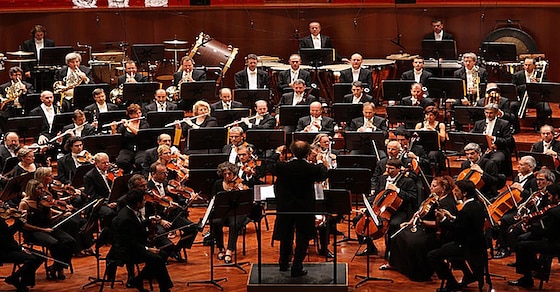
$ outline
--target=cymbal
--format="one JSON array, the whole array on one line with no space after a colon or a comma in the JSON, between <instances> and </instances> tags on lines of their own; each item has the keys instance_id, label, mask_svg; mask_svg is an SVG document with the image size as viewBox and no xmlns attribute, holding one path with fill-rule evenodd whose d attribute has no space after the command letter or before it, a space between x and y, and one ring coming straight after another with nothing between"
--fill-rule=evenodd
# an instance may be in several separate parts
<instances>
[{"instance_id":1,"label":"cymbal","mask_svg":"<svg viewBox=\"0 0 560 292\"><path fill-rule=\"evenodd\" d=\"M182 52L187 51L189 50L185 48L166 48L163 50L168 51Z\"/></svg>"},{"instance_id":2,"label":"cymbal","mask_svg":"<svg viewBox=\"0 0 560 292\"><path fill-rule=\"evenodd\" d=\"M124 53L119 51L117 52L104 52L92 53L92 57L109 56L124 56Z\"/></svg>"},{"instance_id":3,"label":"cymbal","mask_svg":"<svg viewBox=\"0 0 560 292\"><path fill-rule=\"evenodd\" d=\"M31 52L22 51L20 50L21 51L11 52L7 52L8 55L17 56L26 56L33 55L33 53Z\"/></svg>"},{"instance_id":4,"label":"cymbal","mask_svg":"<svg viewBox=\"0 0 560 292\"><path fill-rule=\"evenodd\" d=\"M167 40L163 42L164 44L175 45L184 45L188 43L187 41L178 40L174 39L176 40Z\"/></svg>"},{"instance_id":5,"label":"cymbal","mask_svg":"<svg viewBox=\"0 0 560 292\"><path fill-rule=\"evenodd\" d=\"M12 59L7 59L4 61L14 63L21 63L34 62L38 60L34 59L16 59L10 60Z\"/></svg>"}]
</instances>

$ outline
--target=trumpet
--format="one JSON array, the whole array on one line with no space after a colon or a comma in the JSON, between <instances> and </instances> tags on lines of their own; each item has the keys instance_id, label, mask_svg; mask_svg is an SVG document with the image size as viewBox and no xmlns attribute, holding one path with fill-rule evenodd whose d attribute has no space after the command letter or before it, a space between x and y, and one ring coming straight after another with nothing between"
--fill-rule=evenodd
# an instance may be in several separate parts
<instances>
[{"instance_id":1,"label":"trumpet","mask_svg":"<svg viewBox=\"0 0 560 292\"><path fill-rule=\"evenodd\" d=\"M208 113L204 113L206 114L201 114L196 116L185 118L180 120L176 120L172 122L165 125L164 127L168 127L173 126L180 123L185 122L199 118L210 114Z\"/></svg>"},{"instance_id":2,"label":"trumpet","mask_svg":"<svg viewBox=\"0 0 560 292\"><path fill-rule=\"evenodd\" d=\"M117 125L122 124L124 122L128 122L140 120L145 119L145 118L143 115L142 117L134 118L126 120L117 121L113 121L113 122L102 125L102 128L106 127L110 127L114 122Z\"/></svg>"},{"instance_id":3,"label":"trumpet","mask_svg":"<svg viewBox=\"0 0 560 292\"><path fill-rule=\"evenodd\" d=\"M223 127L227 128L239 123L243 122L243 119L246 119L244 118L242 119L240 119L226 125ZM248 117L246 118L249 120L257 118L259 115L260 114L256 114L256 115Z\"/></svg>"}]
</instances>

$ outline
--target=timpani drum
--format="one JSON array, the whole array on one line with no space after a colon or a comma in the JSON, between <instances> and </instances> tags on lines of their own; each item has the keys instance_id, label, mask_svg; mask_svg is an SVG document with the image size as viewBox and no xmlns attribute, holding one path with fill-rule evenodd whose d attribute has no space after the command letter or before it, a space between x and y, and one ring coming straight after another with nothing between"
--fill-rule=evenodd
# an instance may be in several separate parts
<instances>
[{"instance_id":1,"label":"timpani drum","mask_svg":"<svg viewBox=\"0 0 560 292\"><path fill-rule=\"evenodd\" d=\"M362 65L366 67L372 71L372 83L371 87L372 91L370 94L378 101L382 94L381 85L383 80L392 79L396 78L396 60L378 59L364 59Z\"/></svg>"},{"instance_id":2,"label":"timpani drum","mask_svg":"<svg viewBox=\"0 0 560 292\"><path fill-rule=\"evenodd\" d=\"M207 67L218 67L222 68L222 72L221 76L223 76L229 68L234 60L238 52L238 48L234 48L233 46L224 44L212 38L208 35L201 32L198 37L189 54L190 57L195 61L198 66L203 65ZM221 81L221 77L220 77L218 82Z\"/></svg>"}]
</instances>

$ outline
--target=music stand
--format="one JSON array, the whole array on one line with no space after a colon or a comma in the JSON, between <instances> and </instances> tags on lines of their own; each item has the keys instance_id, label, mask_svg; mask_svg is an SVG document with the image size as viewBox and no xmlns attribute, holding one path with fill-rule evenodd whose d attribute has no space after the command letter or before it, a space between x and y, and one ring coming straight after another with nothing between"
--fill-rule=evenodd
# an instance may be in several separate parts
<instances>
[{"instance_id":1,"label":"music stand","mask_svg":"<svg viewBox=\"0 0 560 292\"><path fill-rule=\"evenodd\" d=\"M163 60L164 56L164 44L132 44L132 54L131 58L135 61L140 64L158 60L159 61Z\"/></svg>"},{"instance_id":2,"label":"music stand","mask_svg":"<svg viewBox=\"0 0 560 292\"><path fill-rule=\"evenodd\" d=\"M466 94L465 83L463 79L457 78L429 78L428 81L428 88L430 88L430 97L433 99L439 99L441 105L448 97L462 99Z\"/></svg>"},{"instance_id":3,"label":"music stand","mask_svg":"<svg viewBox=\"0 0 560 292\"><path fill-rule=\"evenodd\" d=\"M518 102L518 93L516 85L515 85L511 83L496 83L501 93L499 94L503 97L507 97L510 102ZM483 88L484 88L483 92L486 92L486 86L485 84ZM482 86L481 89L482 91Z\"/></svg>"},{"instance_id":4,"label":"music stand","mask_svg":"<svg viewBox=\"0 0 560 292\"><path fill-rule=\"evenodd\" d=\"M480 49L481 55L485 61L495 62L508 61L517 61L517 55L516 46L514 43L500 42L483 42Z\"/></svg>"},{"instance_id":5,"label":"music stand","mask_svg":"<svg viewBox=\"0 0 560 292\"><path fill-rule=\"evenodd\" d=\"M72 123L73 123L72 117L73 118L75 113L71 112L64 112L55 115L54 118L52 127L52 131L53 133L57 133L62 130L63 127Z\"/></svg>"},{"instance_id":6,"label":"music stand","mask_svg":"<svg viewBox=\"0 0 560 292\"><path fill-rule=\"evenodd\" d=\"M472 128L475 122L479 120L485 119L484 107L459 106L455 106L454 111L455 109L455 120L457 124L464 125L468 125Z\"/></svg>"},{"instance_id":7,"label":"music stand","mask_svg":"<svg viewBox=\"0 0 560 292\"><path fill-rule=\"evenodd\" d=\"M155 111L151 111L146 113L146 117L147 121L151 128L164 128L168 124L174 121L178 120L182 120L184 117L184 112L181 110L174 110L170 111L160 112Z\"/></svg>"},{"instance_id":8,"label":"music stand","mask_svg":"<svg viewBox=\"0 0 560 292\"><path fill-rule=\"evenodd\" d=\"M309 105L297 105L293 106L287 105L281 105L279 109L280 119L279 124L283 126L297 126L298 122L300 118L309 115Z\"/></svg>"},{"instance_id":9,"label":"music stand","mask_svg":"<svg viewBox=\"0 0 560 292\"><path fill-rule=\"evenodd\" d=\"M337 167L342 168L365 168L369 169L373 172L375 169L377 163L377 159L371 155L338 155L337 158Z\"/></svg>"},{"instance_id":10,"label":"music stand","mask_svg":"<svg viewBox=\"0 0 560 292\"><path fill-rule=\"evenodd\" d=\"M386 108L387 118L390 124L391 123L401 122L405 123L405 127L410 127L414 128L415 124L424 120L424 108L417 106L390 106Z\"/></svg>"},{"instance_id":11,"label":"music stand","mask_svg":"<svg viewBox=\"0 0 560 292\"><path fill-rule=\"evenodd\" d=\"M212 219L221 219L230 217L234 217L234 226L237 227L237 216L247 215L252 212L253 204L253 189L248 189L246 190L240 190L224 192L219 192L215 197L214 207ZM237 253L233 253L234 261L233 263L218 265L215 267L235 267L242 271L246 274L248 272L241 266L244 265L249 264L249 262L237 262Z\"/></svg>"},{"instance_id":12,"label":"music stand","mask_svg":"<svg viewBox=\"0 0 560 292\"><path fill-rule=\"evenodd\" d=\"M163 134L167 134L173 137L175 128L149 128L147 129L139 129L136 137L137 145L137 151L145 150L157 146L157 139L159 135Z\"/></svg>"},{"instance_id":13,"label":"music stand","mask_svg":"<svg viewBox=\"0 0 560 292\"><path fill-rule=\"evenodd\" d=\"M189 157L189 167L191 170L196 169L208 169L215 170L219 164L228 160L228 154L190 154Z\"/></svg>"},{"instance_id":14,"label":"music stand","mask_svg":"<svg viewBox=\"0 0 560 292\"><path fill-rule=\"evenodd\" d=\"M371 190L371 183L372 171L367 168L337 168L328 170L329 189L342 189L350 191L353 194L369 194ZM348 235L339 242L352 241L357 241L357 239L351 237L350 222L351 213L349 211L348 227ZM355 208L358 209L358 197L355 195Z\"/></svg>"},{"instance_id":15,"label":"music stand","mask_svg":"<svg viewBox=\"0 0 560 292\"><path fill-rule=\"evenodd\" d=\"M450 60L456 59L456 44L454 40L422 40L422 56L426 59L432 58L437 60L442 59L452 59ZM439 64L438 67L439 70Z\"/></svg>"},{"instance_id":16,"label":"music stand","mask_svg":"<svg viewBox=\"0 0 560 292\"><path fill-rule=\"evenodd\" d=\"M33 178L34 172L23 174L19 176L9 179L3 191L0 195L0 199L4 202L11 200L18 197L24 190L29 180Z\"/></svg>"},{"instance_id":17,"label":"music stand","mask_svg":"<svg viewBox=\"0 0 560 292\"><path fill-rule=\"evenodd\" d=\"M30 93L26 95L24 104L23 105L25 113L29 113L32 110L37 107L42 103L40 99L41 94L39 93ZM54 94L54 100L60 100L60 94Z\"/></svg>"},{"instance_id":18,"label":"music stand","mask_svg":"<svg viewBox=\"0 0 560 292\"><path fill-rule=\"evenodd\" d=\"M86 165L82 165L77 168L74 176L72 179L71 185L75 188L79 188L84 186L83 178L86 173L92 169L93 169L94 165L95 164L84 164Z\"/></svg>"},{"instance_id":19,"label":"music stand","mask_svg":"<svg viewBox=\"0 0 560 292\"><path fill-rule=\"evenodd\" d=\"M559 102L560 92L560 83L550 82L543 82L539 83L526 83L526 90L528 94L529 99L534 102Z\"/></svg>"},{"instance_id":20,"label":"music stand","mask_svg":"<svg viewBox=\"0 0 560 292\"><path fill-rule=\"evenodd\" d=\"M351 206L350 192L348 190L334 189L329 190L324 190L324 198L325 210L328 215L326 215L326 225L328 231L329 225L328 221L331 214L350 214L352 209ZM337 284L337 236L336 231L333 235L333 252L334 256L333 261L333 278L334 284ZM327 231L327 235L330 235L331 232Z\"/></svg>"},{"instance_id":21,"label":"music stand","mask_svg":"<svg viewBox=\"0 0 560 292\"><path fill-rule=\"evenodd\" d=\"M127 119L128 117L126 114L126 110L113 110L115 111L111 111L103 112L99 113L98 122L98 127L97 132L104 130L102 128L103 125L111 123L114 121L120 121L123 119ZM105 128L109 129L111 128L107 127Z\"/></svg>"},{"instance_id":22,"label":"music stand","mask_svg":"<svg viewBox=\"0 0 560 292\"><path fill-rule=\"evenodd\" d=\"M413 80L382 80L382 92L383 100L393 100L400 103L403 97L409 96L410 94L411 86L416 82Z\"/></svg>"},{"instance_id":23,"label":"music stand","mask_svg":"<svg viewBox=\"0 0 560 292\"><path fill-rule=\"evenodd\" d=\"M133 103L140 104L145 104L150 103L154 96L156 90L160 88L160 84L157 82L139 82L135 83L123 83L123 96L122 98L123 102Z\"/></svg>"},{"instance_id":24,"label":"music stand","mask_svg":"<svg viewBox=\"0 0 560 292\"><path fill-rule=\"evenodd\" d=\"M193 129L189 129L187 145L189 150L208 150L208 155L211 149L222 149L227 143L227 136L228 132L226 128L205 128Z\"/></svg>"},{"instance_id":25,"label":"music stand","mask_svg":"<svg viewBox=\"0 0 560 292\"><path fill-rule=\"evenodd\" d=\"M539 169L543 167L547 167L550 170L556 170L554 159L552 156L547 154L534 152L526 151L519 151L518 154L519 157L527 156L531 156L536 159L537 164L537 168L535 169Z\"/></svg>"},{"instance_id":26,"label":"music stand","mask_svg":"<svg viewBox=\"0 0 560 292\"><path fill-rule=\"evenodd\" d=\"M260 89L248 89L242 88L244 89L234 89L233 94L235 100L241 102L243 105L251 108L254 107L256 101L261 100L268 102L270 101L270 90L266 88Z\"/></svg>"},{"instance_id":27,"label":"music stand","mask_svg":"<svg viewBox=\"0 0 560 292\"><path fill-rule=\"evenodd\" d=\"M241 119L245 117L249 117L250 113L250 112L249 108L233 108L235 109L225 110L215 110L212 114L217 120L217 122L218 126L222 127L233 122L237 121L241 121ZM237 123L241 125L242 122Z\"/></svg>"},{"instance_id":28,"label":"music stand","mask_svg":"<svg viewBox=\"0 0 560 292\"><path fill-rule=\"evenodd\" d=\"M8 118L4 131L4 133L9 132L16 132L23 141L27 138L34 138L38 137L41 131L42 126L43 122L43 116L28 116L26 117L18 117Z\"/></svg>"},{"instance_id":29,"label":"music stand","mask_svg":"<svg viewBox=\"0 0 560 292\"><path fill-rule=\"evenodd\" d=\"M286 134L283 129L251 129L246 132L246 142L253 144L254 148L262 151L266 154L266 150L270 149L274 149L279 146L286 144Z\"/></svg>"},{"instance_id":30,"label":"music stand","mask_svg":"<svg viewBox=\"0 0 560 292\"><path fill-rule=\"evenodd\" d=\"M207 197L211 197L213 186L214 186L214 182L220 178L217 173L215 168L213 169L190 169L189 176L189 180L186 181L187 186L191 187L198 192L203 195L207 195Z\"/></svg>"},{"instance_id":31,"label":"music stand","mask_svg":"<svg viewBox=\"0 0 560 292\"><path fill-rule=\"evenodd\" d=\"M439 151L441 147L440 148L440 143L439 136L437 131L427 130L413 130L412 133L417 135L415 142L416 143L423 146L423 147L427 154L431 151Z\"/></svg>"},{"instance_id":32,"label":"music stand","mask_svg":"<svg viewBox=\"0 0 560 292\"><path fill-rule=\"evenodd\" d=\"M457 132L448 132L449 139L449 143L447 143L451 148L450 150L456 151L462 153L465 146L469 143L474 143L478 144L481 148L484 153L488 147L487 135L477 133Z\"/></svg>"},{"instance_id":33,"label":"music stand","mask_svg":"<svg viewBox=\"0 0 560 292\"><path fill-rule=\"evenodd\" d=\"M2 174L5 174L10 171L18 164L19 160L20 159L16 156L14 157L10 157L5 160L3 169L2 170Z\"/></svg>"},{"instance_id":34,"label":"music stand","mask_svg":"<svg viewBox=\"0 0 560 292\"><path fill-rule=\"evenodd\" d=\"M323 48L319 49L309 48L299 48L299 55L301 56L302 64L309 65L313 67L318 67L326 65L332 65L336 59L335 49L331 48Z\"/></svg>"},{"instance_id":35,"label":"music stand","mask_svg":"<svg viewBox=\"0 0 560 292\"><path fill-rule=\"evenodd\" d=\"M351 94L352 92L352 83L337 83L333 84L333 103L343 103L344 101L344 96L347 94Z\"/></svg>"},{"instance_id":36,"label":"music stand","mask_svg":"<svg viewBox=\"0 0 560 292\"><path fill-rule=\"evenodd\" d=\"M334 117L336 123L340 123L345 122L348 126L354 118L361 117L362 115L363 104L341 103L334 103L332 106L333 117Z\"/></svg>"},{"instance_id":37,"label":"music stand","mask_svg":"<svg viewBox=\"0 0 560 292\"><path fill-rule=\"evenodd\" d=\"M113 202L117 202L119 198L126 194L128 190L128 186L127 184L129 180L132 176L132 174L128 174L126 175L120 176L115 179L112 186L108 201L109 201L109 203Z\"/></svg>"},{"instance_id":38,"label":"music stand","mask_svg":"<svg viewBox=\"0 0 560 292\"><path fill-rule=\"evenodd\" d=\"M54 47L43 47L40 51L39 66L60 66L66 63L65 58L67 54L74 52L73 46L56 46Z\"/></svg>"},{"instance_id":39,"label":"music stand","mask_svg":"<svg viewBox=\"0 0 560 292\"><path fill-rule=\"evenodd\" d=\"M183 82L180 87L180 93L181 101L179 104L179 109L186 110L190 110L196 101L201 100L211 101L215 99L216 95L216 81L197 81L195 82Z\"/></svg>"},{"instance_id":40,"label":"music stand","mask_svg":"<svg viewBox=\"0 0 560 292\"><path fill-rule=\"evenodd\" d=\"M87 136L83 138L83 148L88 150L91 153L96 154L100 152L104 152L110 157L116 158L118 155L122 145L122 136L119 134L111 135L113 134L101 134L103 135Z\"/></svg>"},{"instance_id":41,"label":"music stand","mask_svg":"<svg viewBox=\"0 0 560 292\"><path fill-rule=\"evenodd\" d=\"M96 88L102 88L106 95L109 95L110 91L110 86L106 83L100 83L98 84L81 84L74 88L73 101L73 107L76 109L84 109L88 105L93 103L94 101L92 93Z\"/></svg>"},{"instance_id":42,"label":"music stand","mask_svg":"<svg viewBox=\"0 0 560 292\"><path fill-rule=\"evenodd\" d=\"M385 143L385 136L382 131L366 132L358 132L350 131L344 133L345 145L346 150L358 150L359 154L360 153L377 156L373 146L372 139L377 144L378 151L383 150ZM380 159L380 157L377 158Z\"/></svg>"}]
</instances>

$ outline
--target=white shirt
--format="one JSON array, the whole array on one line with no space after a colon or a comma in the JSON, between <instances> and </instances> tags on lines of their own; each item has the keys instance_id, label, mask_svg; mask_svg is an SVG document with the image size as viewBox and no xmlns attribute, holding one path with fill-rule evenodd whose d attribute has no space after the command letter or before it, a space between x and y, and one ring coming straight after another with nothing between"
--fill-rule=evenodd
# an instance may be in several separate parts
<instances>
[{"instance_id":1,"label":"white shirt","mask_svg":"<svg viewBox=\"0 0 560 292\"><path fill-rule=\"evenodd\" d=\"M473 79L473 75L474 73L472 69L470 70L466 68L465 67L466 74L466 78L467 88L469 89L474 87ZM474 67L473 68L474 70Z\"/></svg>"},{"instance_id":2,"label":"white shirt","mask_svg":"<svg viewBox=\"0 0 560 292\"><path fill-rule=\"evenodd\" d=\"M293 83L297 78L298 80L299 73L299 69L294 71L295 70L290 69L291 79L291 83Z\"/></svg>"},{"instance_id":3,"label":"white shirt","mask_svg":"<svg viewBox=\"0 0 560 292\"><path fill-rule=\"evenodd\" d=\"M359 77L360 69L354 70L356 69L352 69L353 81L358 81L359 79Z\"/></svg>"},{"instance_id":4,"label":"white shirt","mask_svg":"<svg viewBox=\"0 0 560 292\"><path fill-rule=\"evenodd\" d=\"M530 73L526 71L525 70L525 75L526 83L531 83L535 81L533 80L531 80L531 76L535 77L534 76L535 74L536 77L536 74L533 73L535 72Z\"/></svg>"},{"instance_id":5,"label":"white shirt","mask_svg":"<svg viewBox=\"0 0 560 292\"><path fill-rule=\"evenodd\" d=\"M100 113L102 112L106 112L108 111L107 104L108 103L103 103L105 104L101 105L97 103L97 106Z\"/></svg>"},{"instance_id":6,"label":"white shirt","mask_svg":"<svg viewBox=\"0 0 560 292\"><path fill-rule=\"evenodd\" d=\"M75 124L74 125L74 131L73 131L75 135L76 136L82 137L81 136L83 135L81 135L84 128L85 124L83 124L79 126Z\"/></svg>"},{"instance_id":7,"label":"white shirt","mask_svg":"<svg viewBox=\"0 0 560 292\"><path fill-rule=\"evenodd\" d=\"M237 160L237 154L236 147L232 145L231 146L232 150L231 150L228 160L229 162L235 164Z\"/></svg>"},{"instance_id":8,"label":"white shirt","mask_svg":"<svg viewBox=\"0 0 560 292\"><path fill-rule=\"evenodd\" d=\"M163 104L158 102L156 102L157 107L157 111L160 112L165 112L166 110L166 103L164 102Z\"/></svg>"},{"instance_id":9,"label":"white shirt","mask_svg":"<svg viewBox=\"0 0 560 292\"><path fill-rule=\"evenodd\" d=\"M354 94L353 97L352 103L354 104L356 104L360 103L360 100L363 95L363 93L358 97L357 98Z\"/></svg>"},{"instance_id":10,"label":"white shirt","mask_svg":"<svg viewBox=\"0 0 560 292\"><path fill-rule=\"evenodd\" d=\"M293 98L292 105L296 105L301 102L303 98L303 94L299 94L299 95L294 92L294 96Z\"/></svg>"},{"instance_id":11,"label":"white shirt","mask_svg":"<svg viewBox=\"0 0 560 292\"><path fill-rule=\"evenodd\" d=\"M520 173L518 173L518 182L523 188L526 183L529 176L532 175L532 172L527 173L529 174L523 175Z\"/></svg>"},{"instance_id":12,"label":"white shirt","mask_svg":"<svg viewBox=\"0 0 560 292\"><path fill-rule=\"evenodd\" d=\"M321 41L320 34L316 35L318 36L311 35L311 36L313 43L314 49L321 49Z\"/></svg>"},{"instance_id":13,"label":"white shirt","mask_svg":"<svg viewBox=\"0 0 560 292\"><path fill-rule=\"evenodd\" d=\"M231 109L231 103L222 102L222 107L224 110L228 110Z\"/></svg>"},{"instance_id":14,"label":"white shirt","mask_svg":"<svg viewBox=\"0 0 560 292\"><path fill-rule=\"evenodd\" d=\"M423 70L418 71L414 70L413 69L414 77L415 82L420 83L420 80Z\"/></svg>"},{"instance_id":15,"label":"white shirt","mask_svg":"<svg viewBox=\"0 0 560 292\"><path fill-rule=\"evenodd\" d=\"M35 39L36 52L37 60L40 60L40 51L44 46L44 39L42 39L39 41Z\"/></svg>"},{"instance_id":16,"label":"white shirt","mask_svg":"<svg viewBox=\"0 0 560 292\"><path fill-rule=\"evenodd\" d=\"M257 73L257 69L254 71L249 70L249 68L247 68L247 72L248 76L249 88L247 89L258 89L258 82Z\"/></svg>"},{"instance_id":17,"label":"white shirt","mask_svg":"<svg viewBox=\"0 0 560 292\"><path fill-rule=\"evenodd\" d=\"M486 121L486 128L484 132L482 133L488 135L492 135L494 126L495 126L496 119L495 119L491 121L490 122L487 118Z\"/></svg>"},{"instance_id":18,"label":"white shirt","mask_svg":"<svg viewBox=\"0 0 560 292\"><path fill-rule=\"evenodd\" d=\"M441 32L439 34L434 32L434 37L436 41L441 41L443 38L443 30L441 30Z\"/></svg>"}]
</instances>

